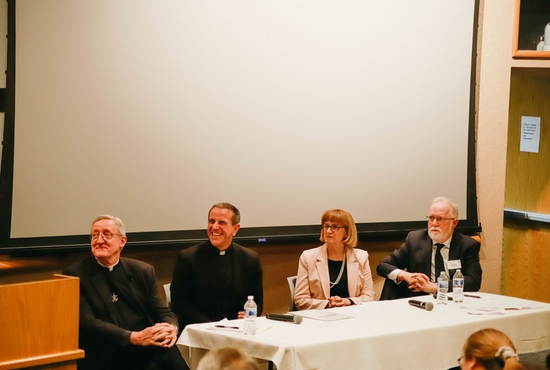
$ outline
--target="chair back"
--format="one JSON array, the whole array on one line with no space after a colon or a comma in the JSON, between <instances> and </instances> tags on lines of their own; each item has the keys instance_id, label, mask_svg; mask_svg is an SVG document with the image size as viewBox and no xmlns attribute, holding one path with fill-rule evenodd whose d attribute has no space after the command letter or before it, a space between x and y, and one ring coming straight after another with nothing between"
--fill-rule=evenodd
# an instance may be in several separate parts
<instances>
[{"instance_id":1,"label":"chair back","mask_svg":"<svg viewBox=\"0 0 550 370\"><path fill-rule=\"evenodd\" d=\"M291 276L286 278L289 286L290 294L289 312L290 311L297 311L294 300L295 291L295 287L297 276Z\"/></svg>"},{"instance_id":2,"label":"chair back","mask_svg":"<svg viewBox=\"0 0 550 370\"><path fill-rule=\"evenodd\" d=\"M170 285L172 284L168 283L163 285L166 297L166 303L169 308L171 304L171 302Z\"/></svg>"}]
</instances>

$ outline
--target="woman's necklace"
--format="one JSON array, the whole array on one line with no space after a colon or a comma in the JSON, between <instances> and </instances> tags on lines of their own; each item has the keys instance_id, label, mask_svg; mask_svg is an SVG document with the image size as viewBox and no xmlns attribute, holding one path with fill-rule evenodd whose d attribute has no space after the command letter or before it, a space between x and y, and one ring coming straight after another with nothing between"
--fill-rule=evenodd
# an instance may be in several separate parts
<instances>
[{"instance_id":1,"label":"woman's necklace","mask_svg":"<svg viewBox=\"0 0 550 370\"><path fill-rule=\"evenodd\" d=\"M342 263L339 274L335 282L330 281L330 279L329 277L330 287L331 289L336 285L338 284L342 276L344 270L346 259L346 249L344 246L344 253Z\"/></svg>"}]
</instances>

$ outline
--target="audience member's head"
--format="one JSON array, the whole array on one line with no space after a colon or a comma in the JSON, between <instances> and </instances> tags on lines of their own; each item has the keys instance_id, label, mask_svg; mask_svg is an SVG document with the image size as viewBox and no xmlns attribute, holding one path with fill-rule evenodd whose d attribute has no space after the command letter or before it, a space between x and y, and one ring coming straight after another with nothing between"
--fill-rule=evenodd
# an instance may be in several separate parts
<instances>
[{"instance_id":1,"label":"audience member's head","mask_svg":"<svg viewBox=\"0 0 550 370\"><path fill-rule=\"evenodd\" d=\"M196 370L259 370L259 367L255 360L237 348L227 347L222 347L217 349L216 349L209 352L201 359Z\"/></svg>"},{"instance_id":2,"label":"audience member's head","mask_svg":"<svg viewBox=\"0 0 550 370\"><path fill-rule=\"evenodd\" d=\"M500 369L511 370L513 369L520 370L524 368L519 362L515 347L509 338L503 333L495 329L483 329L472 334L466 341L463 348L463 355L459 360L462 370L471 369L476 369L495 370Z\"/></svg>"}]
</instances>

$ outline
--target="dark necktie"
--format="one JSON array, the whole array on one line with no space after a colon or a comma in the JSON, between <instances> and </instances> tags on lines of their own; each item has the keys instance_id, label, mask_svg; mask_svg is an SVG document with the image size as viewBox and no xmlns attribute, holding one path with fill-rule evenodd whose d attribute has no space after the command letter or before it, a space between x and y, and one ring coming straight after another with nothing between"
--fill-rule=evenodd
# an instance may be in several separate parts
<instances>
[{"instance_id":1,"label":"dark necktie","mask_svg":"<svg viewBox=\"0 0 550 370\"><path fill-rule=\"evenodd\" d=\"M435 256L435 280L436 282L442 270L443 271L445 272L444 261L441 252L441 250L444 246L444 244L438 243L436 245L437 248Z\"/></svg>"}]
</instances>

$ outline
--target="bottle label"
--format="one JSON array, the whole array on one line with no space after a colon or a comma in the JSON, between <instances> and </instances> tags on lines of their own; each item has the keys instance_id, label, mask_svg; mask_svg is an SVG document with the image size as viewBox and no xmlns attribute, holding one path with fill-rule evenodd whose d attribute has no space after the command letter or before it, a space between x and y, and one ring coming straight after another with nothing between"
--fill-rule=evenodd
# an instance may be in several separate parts
<instances>
[{"instance_id":1,"label":"bottle label","mask_svg":"<svg viewBox=\"0 0 550 370\"><path fill-rule=\"evenodd\" d=\"M244 316L245 318L256 317L257 315L257 309L255 308L248 308L244 309Z\"/></svg>"},{"instance_id":2,"label":"bottle label","mask_svg":"<svg viewBox=\"0 0 550 370\"><path fill-rule=\"evenodd\" d=\"M438 288L441 289L448 289L448 282L446 281L439 281L438 284Z\"/></svg>"}]
</instances>

